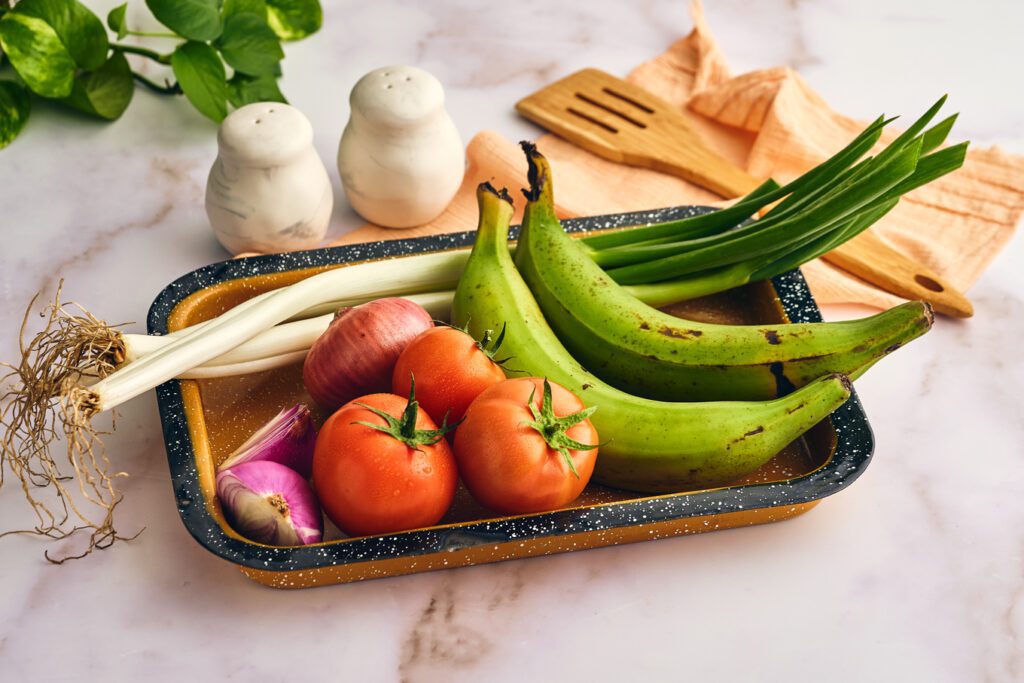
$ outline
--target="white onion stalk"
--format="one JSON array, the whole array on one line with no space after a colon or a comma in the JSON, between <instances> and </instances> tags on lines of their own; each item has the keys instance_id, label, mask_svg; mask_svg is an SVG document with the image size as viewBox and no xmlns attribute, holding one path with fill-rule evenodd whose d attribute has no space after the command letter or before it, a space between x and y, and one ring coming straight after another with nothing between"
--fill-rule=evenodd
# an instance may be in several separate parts
<instances>
[{"instance_id":1,"label":"white onion stalk","mask_svg":"<svg viewBox=\"0 0 1024 683\"><path fill-rule=\"evenodd\" d=\"M309 349L221 365L206 365L187 370L179 375L177 379L214 379L255 374L302 363L308 354Z\"/></svg>"},{"instance_id":2,"label":"white onion stalk","mask_svg":"<svg viewBox=\"0 0 1024 683\"><path fill-rule=\"evenodd\" d=\"M88 547L80 554L70 554L54 562L81 556L125 538L114 530L113 511L122 497L114 486L114 478L126 474L112 471L93 418L159 385L208 364L278 324L298 316L321 314L337 308L337 302L363 302L382 297L406 297L434 291L436 306L449 299L454 288L468 258L468 248L353 264L332 269L260 296L186 332L169 335L166 344L120 367L115 366L125 358L124 334L83 310L61 302L59 287L43 331L25 341L28 311L22 327L22 360L14 365L3 364L10 371L0 377L0 386L13 379L13 387L0 390L0 471L7 467L17 478L39 522L26 532L62 540L82 530L88 534ZM253 357L236 357L234 362L220 362L233 373L272 368L281 361L296 362L304 349ZM73 496L66 477L51 454L51 443L63 437L78 489ZM289 330L275 333L280 338L291 337L293 347L297 343ZM89 375L103 377L88 387Z\"/></svg>"},{"instance_id":3,"label":"white onion stalk","mask_svg":"<svg viewBox=\"0 0 1024 683\"><path fill-rule=\"evenodd\" d=\"M270 328L307 309L314 304L347 296L386 297L439 289L438 285L455 286L469 256L468 248L372 262L330 270L269 293L267 297L248 307L235 307L189 334L175 340L166 346L118 370L89 388L90 397L83 401L94 414L111 409L193 368L206 363Z\"/></svg>"},{"instance_id":4,"label":"white onion stalk","mask_svg":"<svg viewBox=\"0 0 1024 683\"><path fill-rule=\"evenodd\" d=\"M231 350L197 367L177 375L181 379L215 378L265 371L302 361L315 340L325 331L334 316L332 312L317 317L283 323L261 333ZM125 362L130 363L146 356L168 345L177 338L174 334L187 333L194 328L189 327L171 335L159 335L123 334ZM453 290L409 295L404 297L424 307L435 319L445 320L449 317ZM344 306L358 305L366 301L341 300L341 302L331 302L332 311Z\"/></svg>"}]
</instances>

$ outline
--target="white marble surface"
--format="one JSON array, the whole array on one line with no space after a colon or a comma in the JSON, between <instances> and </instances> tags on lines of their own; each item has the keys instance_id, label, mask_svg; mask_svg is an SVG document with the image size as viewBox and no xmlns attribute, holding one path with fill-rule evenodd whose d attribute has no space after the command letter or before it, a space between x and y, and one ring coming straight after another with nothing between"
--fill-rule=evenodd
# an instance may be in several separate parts
<instances>
[{"instance_id":1,"label":"white marble surface","mask_svg":"<svg viewBox=\"0 0 1024 683\"><path fill-rule=\"evenodd\" d=\"M150 394L126 406L110 447L115 466L129 471L121 525L147 527L139 540L59 568L44 563L37 540L19 537L0 540L0 680L197 680L508 681L531 680L1024 681L1024 414L1021 339L1024 335L1024 246L1018 237L970 292L978 314L968 322L941 320L931 334L882 364L857 383L879 442L873 464L855 485L798 519L769 526L301 592L277 592L252 583L194 543L175 513L154 398ZM139 91L125 117L104 126L40 105L21 139L0 154L0 358L13 357L16 323L29 296L64 276L68 293L110 321L143 320L152 298L169 280L225 255L209 231L203 209L203 182L216 152L214 128L186 106ZM347 92L359 75L385 63L413 63L434 72L447 86L450 110L465 139L485 127L516 137L536 134L510 107L522 94L586 64L622 73L690 30L684 0L627 3L526 1L500 7L471 3L327 2L325 29L312 39L288 46L283 90L313 121L319 153L331 161L347 114ZM1018 70L1024 62L1024 5L1005 1L837 0L711 0L706 13L736 70L792 64L837 108L866 118L884 111L918 112L942 91L962 113L956 135L1024 154L1024 103ZM24 519L20 494L9 482L0 495L0 516L6 529ZM338 197L332 231L356 225L331 173ZM104 13L114 2L94 2Z\"/></svg>"}]
</instances>

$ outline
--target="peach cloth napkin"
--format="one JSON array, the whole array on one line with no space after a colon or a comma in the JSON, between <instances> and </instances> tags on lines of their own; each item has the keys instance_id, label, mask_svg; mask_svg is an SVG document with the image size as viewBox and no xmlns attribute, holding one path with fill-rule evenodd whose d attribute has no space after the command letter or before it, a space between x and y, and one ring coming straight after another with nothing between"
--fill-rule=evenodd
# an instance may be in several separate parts
<instances>
[{"instance_id":1,"label":"peach cloth napkin","mask_svg":"<svg viewBox=\"0 0 1024 683\"><path fill-rule=\"evenodd\" d=\"M832 110L795 71L781 66L733 77L707 26L699 0L692 5L694 30L658 57L637 67L627 79L673 104L689 115L692 125L714 149L755 176L785 182L832 155L866 125ZM960 290L965 292L1012 236L1024 206L1024 159L995 149L971 149L962 169L905 196L898 207L872 228L892 246L937 272ZM551 134L540 137L538 147L552 163L558 212L563 217L615 213L686 204L720 204L721 198L685 181L657 172L608 162ZM475 187L484 180L515 190L525 185L526 162L517 144L492 131L480 132L467 147L468 168L463 185L445 212L430 224L398 231L369 224L342 236L335 245L475 229L477 218ZM818 303L859 303L885 309L903 301L819 259L802 267ZM524 202L518 201L517 221ZM898 134L892 130L883 141Z\"/></svg>"}]
</instances>

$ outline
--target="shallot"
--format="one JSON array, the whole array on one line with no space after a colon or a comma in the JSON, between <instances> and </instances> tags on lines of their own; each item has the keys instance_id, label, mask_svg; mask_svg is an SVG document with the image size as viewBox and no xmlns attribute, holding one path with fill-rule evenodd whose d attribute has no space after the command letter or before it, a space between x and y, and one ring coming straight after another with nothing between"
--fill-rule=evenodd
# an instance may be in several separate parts
<instances>
[{"instance_id":1,"label":"shallot","mask_svg":"<svg viewBox=\"0 0 1024 683\"><path fill-rule=\"evenodd\" d=\"M239 464L219 472L216 479L217 496L229 522L235 530L248 539L269 545L280 546L306 545L321 542L323 535L323 519L319 503L308 482L299 474L285 465L267 460L259 460Z\"/></svg>"},{"instance_id":2,"label":"shallot","mask_svg":"<svg viewBox=\"0 0 1024 683\"><path fill-rule=\"evenodd\" d=\"M294 470L308 480L312 474L312 461L317 432L308 407L303 404L297 404L291 408L283 410L251 436L219 465L218 471L222 471L243 463L258 461L272 461L286 466Z\"/></svg>"}]
</instances>

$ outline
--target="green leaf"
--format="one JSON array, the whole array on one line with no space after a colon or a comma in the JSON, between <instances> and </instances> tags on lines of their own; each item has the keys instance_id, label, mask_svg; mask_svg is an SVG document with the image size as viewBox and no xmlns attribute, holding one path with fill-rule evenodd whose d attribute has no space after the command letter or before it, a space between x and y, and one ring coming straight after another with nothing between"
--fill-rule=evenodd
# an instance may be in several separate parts
<instances>
[{"instance_id":1,"label":"green leaf","mask_svg":"<svg viewBox=\"0 0 1024 683\"><path fill-rule=\"evenodd\" d=\"M227 114L227 86L224 66L216 51L207 44L193 41L189 41L178 46L171 58L172 70L187 98L200 113L217 122L222 121Z\"/></svg>"},{"instance_id":2,"label":"green leaf","mask_svg":"<svg viewBox=\"0 0 1024 683\"><path fill-rule=\"evenodd\" d=\"M225 0L222 9L222 15L226 21L229 16L247 12L256 14L261 17L267 17L267 8L265 0Z\"/></svg>"},{"instance_id":3,"label":"green leaf","mask_svg":"<svg viewBox=\"0 0 1024 683\"><path fill-rule=\"evenodd\" d=\"M21 0L14 10L15 14L31 17L44 21L54 30L79 68L89 70L98 68L105 63L109 47L107 32L99 18L77 0Z\"/></svg>"},{"instance_id":4,"label":"green leaf","mask_svg":"<svg viewBox=\"0 0 1024 683\"><path fill-rule=\"evenodd\" d=\"M237 108L256 102L272 101L286 103L288 102L280 91L276 80L272 75L248 76L239 72L234 75L228 82L228 98L232 105Z\"/></svg>"},{"instance_id":5,"label":"green leaf","mask_svg":"<svg viewBox=\"0 0 1024 683\"><path fill-rule=\"evenodd\" d=\"M67 104L88 114L109 120L117 119L124 112L131 100L134 92L134 84L131 69L124 55L119 52L114 52L104 65L94 72L82 72L77 75L71 95L63 101Z\"/></svg>"},{"instance_id":6,"label":"green leaf","mask_svg":"<svg viewBox=\"0 0 1024 683\"><path fill-rule=\"evenodd\" d=\"M927 154L935 149L944 142L957 118L959 114L953 114L937 124L923 134L922 154Z\"/></svg>"},{"instance_id":7,"label":"green leaf","mask_svg":"<svg viewBox=\"0 0 1024 683\"><path fill-rule=\"evenodd\" d=\"M283 40L289 41L302 39L316 32L322 26L322 9L318 0L266 0L269 24L276 34Z\"/></svg>"},{"instance_id":8,"label":"green leaf","mask_svg":"<svg viewBox=\"0 0 1024 683\"><path fill-rule=\"evenodd\" d=\"M216 0L146 0L146 4L159 21L172 30L189 39L197 41L208 41L217 38L222 30L222 22L220 14L220 2Z\"/></svg>"},{"instance_id":9,"label":"green leaf","mask_svg":"<svg viewBox=\"0 0 1024 683\"><path fill-rule=\"evenodd\" d=\"M30 112L30 100L28 90L20 84L12 81L0 81L0 148L7 146L21 131L28 119Z\"/></svg>"},{"instance_id":10,"label":"green leaf","mask_svg":"<svg viewBox=\"0 0 1024 683\"><path fill-rule=\"evenodd\" d=\"M229 15L225 20L223 33L216 43L226 62L238 71L251 75L272 74L275 67L284 56L278 37L269 27L265 19L250 12Z\"/></svg>"},{"instance_id":11,"label":"green leaf","mask_svg":"<svg viewBox=\"0 0 1024 683\"><path fill-rule=\"evenodd\" d=\"M127 2L112 9L107 16L107 26L116 33L118 39L122 39L127 36L128 32L126 18Z\"/></svg>"},{"instance_id":12,"label":"green leaf","mask_svg":"<svg viewBox=\"0 0 1024 683\"><path fill-rule=\"evenodd\" d=\"M75 71L75 62L53 28L41 19L12 12L0 18L0 45L7 54L13 67L32 91L45 97L60 98L69 95L72 89Z\"/></svg>"}]
</instances>

